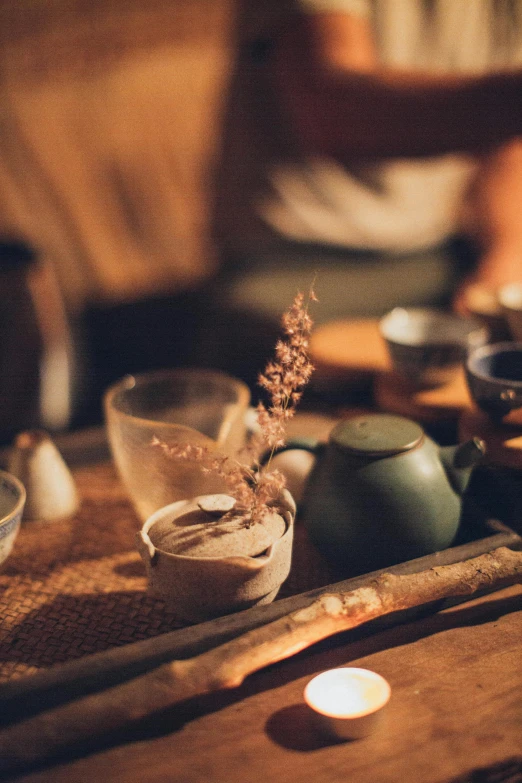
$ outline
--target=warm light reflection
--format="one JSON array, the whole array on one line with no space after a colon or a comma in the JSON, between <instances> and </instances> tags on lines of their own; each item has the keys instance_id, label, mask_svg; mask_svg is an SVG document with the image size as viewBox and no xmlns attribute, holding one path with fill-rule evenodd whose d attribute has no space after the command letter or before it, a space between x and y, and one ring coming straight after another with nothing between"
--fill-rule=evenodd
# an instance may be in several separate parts
<instances>
[{"instance_id":1,"label":"warm light reflection","mask_svg":"<svg viewBox=\"0 0 522 783\"><path fill-rule=\"evenodd\" d=\"M391 689L387 681L378 674L368 670L350 667L334 669L321 673L311 680L306 687L304 693L305 700L310 707L321 714L334 718L358 718L372 713L380 709L389 701Z\"/></svg>"}]
</instances>

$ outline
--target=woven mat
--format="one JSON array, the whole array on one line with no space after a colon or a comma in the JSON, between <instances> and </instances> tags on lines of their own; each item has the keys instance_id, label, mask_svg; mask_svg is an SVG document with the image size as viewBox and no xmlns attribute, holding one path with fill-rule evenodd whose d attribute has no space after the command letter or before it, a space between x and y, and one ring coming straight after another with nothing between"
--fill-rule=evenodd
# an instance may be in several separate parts
<instances>
[{"instance_id":1,"label":"woven mat","mask_svg":"<svg viewBox=\"0 0 522 783\"><path fill-rule=\"evenodd\" d=\"M135 535L140 525L110 462L78 467L73 472L82 502L78 514L72 519L52 523L28 522L23 524L12 554L3 565L0 575L0 682L23 675L78 657L160 634L178 627L173 616L161 601L148 594L144 566L134 544ZM308 542L303 529L297 524L292 571L278 597L284 597L333 582L332 575Z\"/></svg>"}]
</instances>

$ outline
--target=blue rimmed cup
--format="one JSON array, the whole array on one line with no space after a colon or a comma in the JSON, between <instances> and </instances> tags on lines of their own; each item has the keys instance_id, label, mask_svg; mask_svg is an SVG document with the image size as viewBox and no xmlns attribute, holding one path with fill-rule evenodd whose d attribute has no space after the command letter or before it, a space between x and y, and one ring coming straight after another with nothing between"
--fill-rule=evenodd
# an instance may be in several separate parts
<instances>
[{"instance_id":1,"label":"blue rimmed cup","mask_svg":"<svg viewBox=\"0 0 522 783\"><path fill-rule=\"evenodd\" d=\"M465 366L467 384L472 398L478 407L494 418L502 418L512 411L522 407L522 342L509 342L506 341L483 346L469 353Z\"/></svg>"}]
</instances>

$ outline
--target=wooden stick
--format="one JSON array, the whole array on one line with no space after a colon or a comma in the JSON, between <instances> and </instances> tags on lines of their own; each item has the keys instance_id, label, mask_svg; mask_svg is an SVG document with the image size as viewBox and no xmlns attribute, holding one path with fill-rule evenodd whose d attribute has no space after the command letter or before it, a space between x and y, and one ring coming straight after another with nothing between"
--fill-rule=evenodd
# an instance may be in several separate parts
<instances>
[{"instance_id":1,"label":"wooden stick","mask_svg":"<svg viewBox=\"0 0 522 783\"><path fill-rule=\"evenodd\" d=\"M385 571L398 575L418 573L435 565L450 565L473 558L503 546L513 549L522 549L522 538L497 520L489 519L486 524L492 535L455 546L437 553L401 563L372 573L349 578L330 585L282 598L270 604L258 605L248 609L191 626L187 626L152 637L76 658L30 675L10 679L0 685L0 727L26 718L82 696L114 686L145 673L166 662L193 657L254 629L308 606L323 594L334 592L348 592L364 585ZM423 607L414 608L384 616L367 631L371 632L413 619ZM430 604L434 610L441 602Z\"/></svg>"},{"instance_id":2,"label":"wooden stick","mask_svg":"<svg viewBox=\"0 0 522 783\"><path fill-rule=\"evenodd\" d=\"M456 564L436 567L416 574L397 576L386 572L353 591L324 594L310 605L192 658L166 663L130 681L66 704L14 725L0 732L0 775L11 774L51 759L67 749L81 750L82 743L107 734L193 697L239 686L248 675L268 665L284 659L331 635L353 628L383 615L451 597L472 595L478 591L522 582L522 553L502 547L490 553Z\"/></svg>"}]
</instances>

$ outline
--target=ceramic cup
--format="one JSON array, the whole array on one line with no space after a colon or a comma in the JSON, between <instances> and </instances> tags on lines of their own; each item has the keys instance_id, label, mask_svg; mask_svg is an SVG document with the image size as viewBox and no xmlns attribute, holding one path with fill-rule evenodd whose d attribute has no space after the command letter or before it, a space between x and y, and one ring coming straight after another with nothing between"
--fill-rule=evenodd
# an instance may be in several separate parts
<instances>
[{"instance_id":1,"label":"ceramic cup","mask_svg":"<svg viewBox=\"0 0 522 783\"><path fill-rule=\"evenodd\" d=\"M510 339L510 332L502 305L499 300L498 291L477 283L467 287L463 295L464 299L463 304L469 317L486 327L490 333L490 342L498 342Z\"/></svg>"},{"instance_id":2,"label":"ceramic cup","mask_svg":"<svg viewBox=\"0 0 522 783\"><path fill-rule=\"evenodd\" d=\"M141 520L145 521L158 509L173 502L198 495L223 491L222 480L203 473L189 461L169 458L164 449L152 445L154 437L168 446L193 444L234 456L245 444L247 427L246 422L250 396L249 388L241 381L218 371L192 368L178 368L125 377L109 388L104 395L104 406L106 426L111 451L120 477Z\"/></svg>"},{"instance_id":3,"label":"ceramic cup","mask_svg":"<svg viewBox=\"0 0 522 783\"><path fill-rule=\"evenodd\" d=\"M296 506L290 494L284 489L281 494L271 505L270 513L260 522L245 527L243 517L228 513L220 517L203 510L204 500L219 498L233 500L226 495L203 496L173 503L155 512L144 524L136 539L138 549L145 564L151 592L162 598L177 620L187 623L199 622L273 601L290 571Z\"/></svg>"},{"instance_id":4,"label":"ceramic cup","mask_svg":"<svg viewBox=\"0 0 522 783\"><path fill-rule=\"evenodd\" d=\"M469 350L486 343L489 335L487 329L472 320L447 312L429 308L406 308L398 307L386 314L379 322L380 333L386 344L393 367L399 375L416 386L439 386L451 380L459 370Z\"/></svg>"},{"instance_id":5,"label":"ceramic cup","mask_svg":"<svg viewBox=\"0 0 522 783\"><path fill-rule=\"evenodd\" d=\"M10 473L4 471L0 471L0 565L6 560L11 552L20 528L23 511L26 499L26 493L25 488L21 481Z\"/></svg>"},{"instance_id":6,"label":"ceramic cup","mask_svg":"<svg viewBox=\"0 0 522 783\"><path fill-rule=\"evenodd\" d=\"M522 343L501 342L480 347L470 353L465 364L466 378L470 393L477 406L493 417L501 418L511 411L522 407Z\"/></svg>"},{"instance_id":7,"label":"ceramic cup","mask_svg":"<svg viewBox=\"0 0 522 783\"><path fill-rule=\"evenodd\" d=\"M522 342L522 282L518 283L512 283L502 287L498 292L498 299L509 328L510 333L514 340Z\"/></svg>"}]
</instances>

